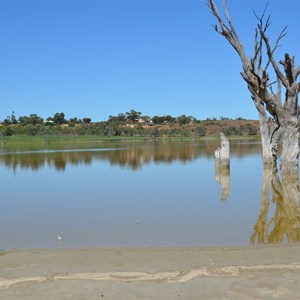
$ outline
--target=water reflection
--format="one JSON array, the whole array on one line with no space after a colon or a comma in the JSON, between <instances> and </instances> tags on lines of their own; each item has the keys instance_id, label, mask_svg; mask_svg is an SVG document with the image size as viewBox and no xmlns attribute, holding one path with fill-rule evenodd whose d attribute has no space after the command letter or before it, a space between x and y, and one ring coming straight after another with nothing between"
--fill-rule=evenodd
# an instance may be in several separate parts
<instances>
[{"instance_id":1,"label":"water reflection","mask_svg":"<svg viewBox=\"0 0 300 300\"><path fill-rule=\"evenodd\" d=\"M272 167L266 166L265 165L263 175L263 181L261 199L261 207L260 214L254 227L254 231L250 239L250 244L277 243L281 243L285 241L285 239L289 242L300 242L300 215L299 190L298 173L294 174L282 174L280 179L276 165ZM270 198L275 205L275 210L272 218L268 219L268 215L270 208Z\"/></svg>"},{"instance_id":2,"label":"water reflection","mask_svg":"<svg viewBox=\"0 0 300 300\"><path fill-rule=\"evenodd\" d=\"M222 166L218 164L215 164L215 178L217 182L221 184L222 188L221 201L224 202L226 201L230 193L230 167L228 166Z\"/></svg>"},{"instance_id":3,"label":"water reflection","mask_svg":"<svg viewBox=\"0 0 300 300\"><path fill-rule=\"evenodd\" d=\"M14 149L6 149L4 145L0 150L0 163L13 170L18 168L25 169L37 170L42 167L47 166L53 167L59 171L64 171L69 163L70 165L91 164L93 160L99 160L108 161L111 165L115 165L136 170L149 163L172 163L176 161L185 162L191 161L200 157L211 158L219 142L217 141L203 141L197 142L193 141L187 142L171 142L146 142L122 143L106 144L104 148L102 143L101 148L87 149L68 149L71 145L67 145L62 150L50 151L46 149L34 152L22 151L22 148ZM247 143L236 141L231 143L231 156L240 158L246 155L256 155L260 154L261 150L260 144L255 142ZM223 175L224 179L227 175Z\"/></svg>"},{"instance_id":4,"label":"water reflection","mask_svg":"<svg viewBox=\"0 0 300 300\"><path fill-rule=\"evenodd\" d=\"M251 243L270 243L287 241L299 241L299 225L298 176L280 177L276 169L264 169L263 187L259 184L262 168L260 143L231 141L231 169L214 169L214 151L219 145L219 141L175 141L164 142L101 143L93 146L89 144L86 148L74 149L66 144L59 150L51 149L11 149L0 147L1 188L0 193L0 224L1 248L64 247L83 247L138 246L147 247L229 245L248 245L254 223L257 218ZM223 185L221 199L224 203L230 192L230 200L223 206L216 200L220 197L215 178ZM60 238L56 235L62 231L65 235ZM62 238L64 243L58 243ZM16 177L12 171L16 171Z\"/></svg>"}]
</instances>

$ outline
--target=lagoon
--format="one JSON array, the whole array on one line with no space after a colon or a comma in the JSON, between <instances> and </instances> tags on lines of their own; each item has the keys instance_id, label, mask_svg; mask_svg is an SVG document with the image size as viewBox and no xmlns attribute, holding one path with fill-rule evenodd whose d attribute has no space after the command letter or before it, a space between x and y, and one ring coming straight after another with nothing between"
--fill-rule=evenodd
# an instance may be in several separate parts
<instances>
[{"instance_id":1,"label":"lagoon","mask_svg":"<svg viewBox=\"0 0 300 300\"><path fill-rule=\"evenodd\" d=\"M0 149L0 176L1 181L0 198L0 249L114 247L152 247L239 246L262 243L283 243L300 241L300 228L299 199L296 191L298 187L298 178L290 179L281 178L275 170L264 170L261 157L261 145L255 140L231 140L231 163L229 176L223 174L223 184L227 182L229 194L221 200L222 186L216 179L214 159L214 151L219 145L219 140L201 141L127 141L86 143L85 146L61 142L58 146L46 145L32 150L28 147L19 146L9 147L3 144ZM63 241L57 241L57 236L63 231ZM274 183L280 185L279 192L274 190Z\"/></svg>"}]
</instances>

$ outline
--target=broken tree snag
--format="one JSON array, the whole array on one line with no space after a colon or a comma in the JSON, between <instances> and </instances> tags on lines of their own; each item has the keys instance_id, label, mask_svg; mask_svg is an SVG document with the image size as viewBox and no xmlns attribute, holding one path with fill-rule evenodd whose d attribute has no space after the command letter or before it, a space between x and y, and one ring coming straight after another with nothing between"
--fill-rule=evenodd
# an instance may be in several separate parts
<instances>
[{"instance_id":1,"label":"broken tree snag","mask_svg":"<svg viewBox=\"0 0 300 300\"><path fill-rule=\"evenodd\" d=\"M221 140L221 147L216 150L215 151L215 161L217 167L217 165L222 166L228 166L229 168L230 162L230 146L229 142L224 133L221 132L220 134Z\"/></svg>"},{"instance_id":2,"label":"broken tree snag","mask_svg":"<svg viewBox=\"0 0 300 300\"><path fill-rule=\"evenodd\" d=\"M222 185L222 189L221 202L225 202L230 192L230 147L229 142L224 133L220 132L221 142L221 147L215 150L215 175L216 181Z\"/></svg>"}]
</instances>

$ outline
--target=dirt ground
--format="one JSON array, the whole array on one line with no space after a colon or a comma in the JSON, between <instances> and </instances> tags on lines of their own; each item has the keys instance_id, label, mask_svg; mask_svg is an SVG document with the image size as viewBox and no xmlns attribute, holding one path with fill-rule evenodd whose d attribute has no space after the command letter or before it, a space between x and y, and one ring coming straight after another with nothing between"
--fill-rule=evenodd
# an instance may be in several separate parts
<instances>
[{"instance_id":1,"label":"dirt ground","mask_svg":"<svg viewBox=\"0 0 300 300\"><path fill-rule=\"evenodd\" d=\"M287 244L258 247L204 248L108 249L53 249L0 251L0 299L9 300L74 299L130 299L225 299L300 299L300 244Z\"/></svg>"}]
</instances>

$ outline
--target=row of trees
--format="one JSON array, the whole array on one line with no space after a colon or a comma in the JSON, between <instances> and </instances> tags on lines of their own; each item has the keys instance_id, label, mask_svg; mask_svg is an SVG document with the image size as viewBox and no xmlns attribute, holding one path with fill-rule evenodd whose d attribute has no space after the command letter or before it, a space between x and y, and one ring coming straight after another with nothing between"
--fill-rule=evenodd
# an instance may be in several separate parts
<instances>
[{"instance_id":1,"label":"row of trees","mask_svg":"<svg viewBox=\"0 0 300 300\"><path fill-rule=\"evenodd\" d=\"M45 123L25 124L27 125L17 124L5 126L0 126L0 138L2 137L14 135L45 135L87 135L110 136L131 136L154 137L186 137L197 138L209 135L214 135L218 134L222 131L227 135L258 135L258 121L244 121L240 122L232 121L202 121L199 123L191 123L183 125L178 123L161 124L150 126L139 123L134 125L130 124L125 124L114 121L109 122L102 121L104 122L90 123L81 123L74 126L70 126L66 124L58 125Z\"/></svg>"},{"instance_id":2,"label":"row of trees","mask_svg":"<svg viewBox=\"0 0 300 300\"><path fill-rule=\"evenodd\" d=\"M62 113L55 113L53 117L49 117L45 120L41 117L36 114L31 114L28 116L21 116L17 119L14 112L12 112L11 116L8 116L4 119L3 124L6 125L16 125L14 124L27 125L29 124L34 125L38 124L57 125L67 124L70 125L80 124L84 123L87 124L91 122L90 118L77 119L77 117L73 118L71 118L68 120L65 119L65 114L61 112Z\"/></svg>"},{"instance_id":3,"label":"row of trees","mask_svg":"<svg viewBox=\"0 0 300 300\"><path fill-rule=\"evenodd\" d=\"M190 123L199 124L201 121L192 116L181 115L177 117L174 117L170 115L159 116L155 115L156 116L151 117L147 115L142 115L142 113L132 109L128 112L124 113L120 113L116 116L110 115L107 122L110 123L116 122L119 124L126 124L130 123L135 124L141 122L152 124L156 124L177 123L181 125L189 124ZM12 114L4 119L2 123L4 125L14 125L19 124L23 126L31 124L32 125L42 124L49 125L61 125L66 124L70 127L73 127L79 124L90 124L92 121L92 119L87 117L80 119L76 117L71 118L67 120L63 112L53 114L53 117L49 117L45 120L41 117L36 114L31 114L28 116L21 116L17 119L13 111ZM207 121L212 120L212 121L221 120L233 120L230 118L221 116L218 118L214 117L210 117L206 118ZM236 117L236 120L245 120L244 118L240 117Z\"/></svg>"},{"instance_id":4,"label":"row of trees","mask_svg":"<svg viewBox=\"0 0 300 300\"><path fill-rule=\"evenodd\" d=\"M177 123L182 125L184 124L188 124L192 122L196 121L196 117L183 115L176 117L174 117L170 115L159 116L155 115L156 116L151 117L147 115L141 115L143 114L132 109L130 112L122 113L120 113L116 116L114 116L110 115L108 121L109 122L117 121L117 122L125 124L126 123L134 123L143 122L151 124Z\"/></svg>"}]
</instances>

